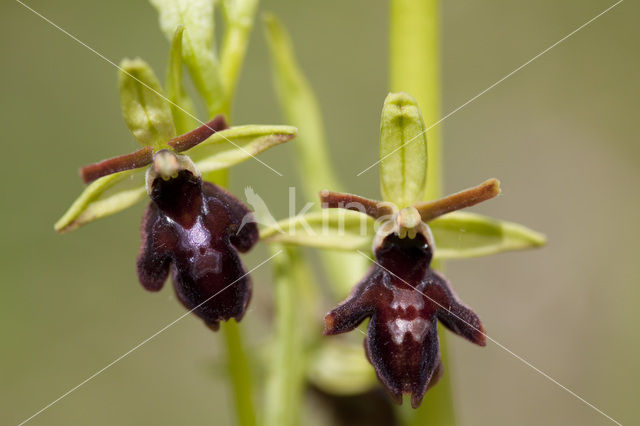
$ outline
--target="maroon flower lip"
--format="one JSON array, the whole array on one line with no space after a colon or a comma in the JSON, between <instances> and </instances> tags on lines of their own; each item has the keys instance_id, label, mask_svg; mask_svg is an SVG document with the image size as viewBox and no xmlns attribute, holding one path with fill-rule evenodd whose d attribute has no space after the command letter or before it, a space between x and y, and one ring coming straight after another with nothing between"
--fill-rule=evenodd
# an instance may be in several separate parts
<instances>
[{"instance_id":1,"label":"maroon flower lip","mask_svg":"<svg viewBox=\"0 0 640 426\"><path fill-rule=\"evenodd\" d=\"M428 268L432 252L424 237L419 235L413 240L399 238L393 233L385 239L381 248L375 252L377 262L362 281L356 285L349 298L326 315L324 335L331 335L351 331L367 318L370 318L365 345L367 357L374 367L379 378L395 402L402 403L402 393L410 393L412 408L418 408L427 389L436 384L442 374L437 326L438 320L450 330L481 346L485 345L484 331L477 314L460 302L447 281L440 274Z\"/></svg>"},{"instance_id":2,"label":"maroon flower lip","mask_svg":"<svg viewBox=\"0 0 640 426\"><path fill-rule=\"evenodd\" d=\"M144 288L150 291L157 291L161 289L171 269L176 294L183 305L201 318L211 329L218 330L219 322L234 318L240 321L251 298L251 282L240 260L238 252L245 252L252 248L259 238L257 226L252 220L238 231L243 218L251 213L249 209L230 193L211 183L202 181L199 175L187 169L180 169L176 176L168 179L162 176L155 177L150 185L151 201L144 215L141 229L142 243L137 265L139 279ZM156 155L178 156L168 151L160 151Z\"/></svg>"}]
</instances>

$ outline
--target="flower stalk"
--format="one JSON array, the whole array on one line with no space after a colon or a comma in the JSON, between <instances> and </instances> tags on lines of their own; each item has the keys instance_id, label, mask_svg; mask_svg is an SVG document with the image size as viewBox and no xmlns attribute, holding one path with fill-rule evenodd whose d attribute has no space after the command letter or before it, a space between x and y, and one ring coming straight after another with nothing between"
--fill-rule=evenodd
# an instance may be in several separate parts
<instances>
[{"instance_id":1,"label":"flower stalk","mask_svg":"<svg viewBox=\"0 0 640 426\"><path fill-rule=\"evenodd\" d=\"M235 320L229 320L221 327L225 342L227 357L228 372L233 393L236 417L237 426L255 426L256 422L252 391L253 387L250 365L247 355L240 326Z\"/></svg>"}]
</instances>

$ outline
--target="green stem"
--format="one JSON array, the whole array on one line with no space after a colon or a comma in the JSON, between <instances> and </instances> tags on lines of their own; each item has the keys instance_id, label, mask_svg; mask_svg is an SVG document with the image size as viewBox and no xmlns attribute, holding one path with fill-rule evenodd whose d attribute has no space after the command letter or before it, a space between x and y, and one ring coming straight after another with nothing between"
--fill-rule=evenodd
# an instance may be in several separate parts
<instances>
[{"instance_id":1,"label":"green stem","mask_svg":"<svg viewBox=\"0 0 640 426\"><path fill-rule=\"evenodd\" d=\"M440 119L440 30L439 26L440 10L439 0L390 0L390 89L395 92L402 91L409 93L418 101L427 129ZM447 352L446 337L440 332L441 359L445 369L445 374L438 384L427 393L420 408L410 413L405 412L408 426L450 426L455 424L455 419L450 376L447 372ZM428 131L428 160L426 200L432 200L441 196L442 186L442 169L441 138L438 126ZM433 267L439 269L440 265L434 263Z\"/></svg>"},{"instance_id":2,"label":"green stem","mask_svg":"<svg viewBox=\"0 0 640 426\"><path fill-rule=\"evenodd\" d=\"M273 352L269 365L265 396L265 426L294 426L300 424L300 413L303 402L305 355L305 334L312 332L304 314L311 312L305 301L305 284L311 276L311 272L298 249L274 245L271 250L283 252L274 260L275 296L275 332Z\"/></svg>"},{"instance_id":3,"label":"green stem","mask_svg":"<svg viewBox=\"0 0 640 426\"><path fill-rule=\"evenodd\" d=\"M235 409L236 407L236 421L239 426L255 426L256 422L252 391L252 383L249 364L239 324L235 320L231 319L221 326L221 331L225 338L227 353L227 362L229 375L233 390Z\"/></svg>"}]
</instances>

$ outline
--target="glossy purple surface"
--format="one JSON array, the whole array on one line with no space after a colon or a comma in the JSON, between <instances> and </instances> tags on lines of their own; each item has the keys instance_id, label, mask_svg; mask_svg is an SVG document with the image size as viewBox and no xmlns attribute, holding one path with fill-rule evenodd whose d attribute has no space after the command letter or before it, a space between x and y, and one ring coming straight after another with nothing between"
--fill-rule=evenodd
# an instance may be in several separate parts
<instances>
[{"instance_id":1,"label":"glossy purple surface","mask_svg":"<svg viewBox=\"0 0 640 426\"><path fill-rule=\"evenodd\" d=\"M237 252L246 252L258 241L258 229L254 221L247 222L238 233L238 229L245 215L251 214L250 210L235 197L216 185L204 181L184 169L177 177L168 180L156 179L152 185L151 201L144 215L141 232L142 243L137 265L140 283L149 291L160 291L171 269L176 294L186 308L192 310L211 328L215 330L219 327L219 322L233 318L241 320L251 296L251 282L243 267Z\"/></svg>"},{"instance_id":2,"label":"glossy purple surface","mask_svg":"<svg viewBox=\"0 0 640 426\"><path fill-rule=\"evenodd\" d=\"M411 393L411 403L414 408L419 406L427 389L438 381L442 373L437 327L438 320L452 331L479 345L485 345L484 331L477 315L459 300L444 277L429 268L433 252L424 237L418 233L415 239L401 239L395 234L389 234L375 254L377 262L362 281L356 285L349 298L325 316L325 334L337 334L352 330L366 318L370 318L365 341L365 350L380 380L395 401L401 403L403 394Z\"/></svg>"}]
</instances>

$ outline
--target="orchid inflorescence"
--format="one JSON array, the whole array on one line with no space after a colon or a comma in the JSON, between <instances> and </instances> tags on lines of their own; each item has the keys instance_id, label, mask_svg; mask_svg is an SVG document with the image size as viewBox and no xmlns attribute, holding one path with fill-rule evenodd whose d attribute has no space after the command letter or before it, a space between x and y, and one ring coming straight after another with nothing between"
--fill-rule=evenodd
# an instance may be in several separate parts
<instances>
[{"instance_id":1,"label":"orchid inflorescence","mask_svg":"<svg viewBox=\"0 0 640 426\"><path fill-rule=\"evenodd\" d=\"M222 321L243 318L251 295L251 283L238 255L248 251L260 240L267 243L312 247L358 253L372 262L368 271L353 287L348 297L324 317L324 335L347 333L369 318L365 341L365 353L379 379L394 401L401 403L403 394L411 394L411 405L418 408L428 388L436 384L443 373L437 328L438 323L473 343L485 346L485 331L477 315L460 301L446 279L432 268L432 259L471 257L541 245L545 238L523 226L458 211L499 195L499 182L493 178L478 186L434 201L425 200L427 157L426 129L416 101L406 93L390 93L384 103L380 136L380 171L382 202L326 189L319 194L324 210L286 219L259 230L250 209L223 187L210 181L213 172L223 170L295 137L297 129L290 126L229 126L224 114L211 113L227 102L204 96L213 120L196 127L194 120L186 120L183 113L192 111L190 100L180 86L180 71L183 58L207 57L191 39L182 53L184 26L174 27L170 18L166 31L173 32L167 97L150 67L140 59L122 61L119 77L122 111L129 129L143 147L137 151L83 167L80 174L88 186L54 227L63 233L122 210L147 197L149 201L141 225L141 247L137 262L138 280L147 291L160 291L170 272L179 301L215 331ZM198 88L209 87L200 67L208 60L186 62ZM461 238L461 230L472 239Z\"/></svg>"}]
</instances>

